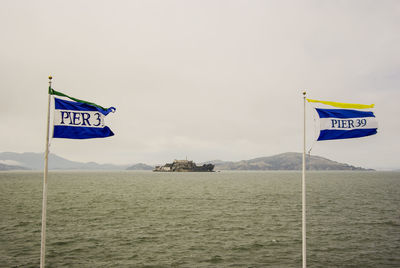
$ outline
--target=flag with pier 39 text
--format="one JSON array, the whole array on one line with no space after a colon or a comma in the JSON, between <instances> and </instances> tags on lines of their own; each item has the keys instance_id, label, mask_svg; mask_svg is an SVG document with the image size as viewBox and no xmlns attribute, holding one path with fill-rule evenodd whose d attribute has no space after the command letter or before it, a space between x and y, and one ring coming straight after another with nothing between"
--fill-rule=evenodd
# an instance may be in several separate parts
<instances>
[{"instance_id":1,"label":"flag with pier 39 text","mask_svg":"<svg viewBox=\"0 0 400 268\"><path fill-rule=\"evenodd\" d=\"M57 98L54 98L55 102L53 138L82 139L101 138L113 136L114 134L109 127L104 124L104 117L111 112L116 111L113 107L105 109L95 104L82 101L78 102L65 100Z\"/></svg>"},{"instance_id":2,"label":"flag with pier 39 text","mask_svg":"<svg viewBox=\"0 0 400 268\"><path fill-rule=\"evenodd\" d=\"M342 103L336 102L307 99L308 102L312 103L318 114L320 119L320 132L317 141L328 140L358 138L373 135L377 133L378 124L375 116L372 110L374 108L374 104L368 105L360 104Z\"/></svg>"}]
</instances>

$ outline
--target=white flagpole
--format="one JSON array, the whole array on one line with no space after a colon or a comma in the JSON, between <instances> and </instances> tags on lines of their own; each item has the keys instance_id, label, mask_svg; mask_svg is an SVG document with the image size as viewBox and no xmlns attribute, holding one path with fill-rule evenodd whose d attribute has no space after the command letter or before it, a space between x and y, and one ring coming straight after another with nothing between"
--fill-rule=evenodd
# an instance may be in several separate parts
<instances>
[{"instance_id":1,"label":"white flagpole","mask_svg":"<svg viewBox=\"0 0 400 268\"><path fill-rule=\"evenodd\" d=\"M302 167L302 268L306 268L306 183L305 179L306 161L305 155L306 157L306 93L304 90L303 95L304 108L303 135L304 133L303 140L303 146Z\"/></svg>"},{"instance_id":2,"label":"white flagpole","mask_svg":"<svg viewBox=\"0 0 400 268\"><path fill-rule=\"evenodd\" d=\"M52 95L48 94L48 98L47 121L46 136L45 159L44 171L43 188L42 211L42 218L41 241L41 249L40 264L40 268L44 268L45 266L45 251L46 229L46 221L47 199L47 185L48 165L49 143L49 135L50 113L50 108L51 96ZM51 82L52 78L53 77L49 76L49 88L51 88Z\"/></svg>"}]
</instances>

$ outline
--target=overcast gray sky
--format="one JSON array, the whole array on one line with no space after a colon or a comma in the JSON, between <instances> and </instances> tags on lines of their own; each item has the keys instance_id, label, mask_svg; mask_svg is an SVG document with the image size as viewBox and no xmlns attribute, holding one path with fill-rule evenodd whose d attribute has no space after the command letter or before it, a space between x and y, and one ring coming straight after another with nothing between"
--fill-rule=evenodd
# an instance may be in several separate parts
<instances>
[{"instance_id":1,"label":"overcast gray sky","mask_svg":"<svg viewBox=\"0 0 400 268\"><path fill-rule=\"evenodd\" d=\"M400 1L237 1L233 0L191 1L123 1L119 0L107 1L28 1L2 0L0 12L0 36L1 46L0 151L27 152L44 152L45 142L48 75L53 75L53 88L75 97L117 108L117 112L106 117L106 122L117 135L106 139L80 140L52 139L51 152L71 160L123 164L138 163L159 164L187 157L198 162L216 159L229 160L241 160L291 151L302 152L302 91L306 89L310 98L333 101L369 104L376 103L375 111L379 124L379 134L361 139L318 142L313 145L312 153L338 161L371 168L400 168L399 116L400 84ZM312 107L307 107L308 148L315 137L314 114Z\"/></svg>"}]
</instances>

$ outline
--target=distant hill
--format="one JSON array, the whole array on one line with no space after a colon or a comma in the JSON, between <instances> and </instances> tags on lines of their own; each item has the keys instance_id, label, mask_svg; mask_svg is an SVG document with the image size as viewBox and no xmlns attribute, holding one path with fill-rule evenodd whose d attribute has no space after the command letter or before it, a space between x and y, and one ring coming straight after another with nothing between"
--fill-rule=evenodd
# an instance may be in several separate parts
<instances>
[{"instance_id":1,"label":"distant hill","mask_svg":"<svg viewBox=\"0 0 400 268\"><path fill-rule=\"evenodd\" d=\"M212 163L216 166L214 170L302 170L302 153L284 153L267 157L263 157L235 162L229 161L215 160L204 163ZM155 167L142 163L131 165L100 164L93 162L86 163L71 161L53 154L49 154L49 169L52 170L151 170ZM0 170L43 170L44 166L44 153L17 153L5 152L0 154ZM362 168L334 161L318 156L307 156L307 170L369 170Z\"/></svg>"},{"instance_id":2,"label":"distant hill","mask_svg":"<svg viewBox=\"0 0 400 268\"><path fill-rule=\"evenodd\" d=\"M153 170L154 168L155 167L146 164L140 163L133 165L127 168L127 170Z\"/></svg>"},{"instance_id":3,"label":"distant hill","mask_svg":"<svg viewBox=\"0 0 400 268\"><path fill-rule=\"evenodd\" d=\"M85 163L72 161L66 159L58 156L54 154L49 154L49 169L56 170L56 169L61 170L122 170L126 169L130 165L99 164L94 162L89 162ZM44 166L44 153L19 153L5 152L0 154L0 161L6 161L16 163L14 170L22 169L43 170Z\"/></svg>"},{"instance_id":4,"label":"distant hill","mask_svg":"<svg viewBox=\"0 0 400 268\"><path fill-rule=\"evenodd\" d=\"M11 165L0 163L0 171L15 170L29 170L28 168L16 165Z\"/></svg>"},{"instance_id":5,"label":"distant hill","mask_svg":"<svg viewBox=\"0 0 400 268\"><path fill-rule=\"evenodd\" d=\"M215 164L215 170L302 170L302 154L300 153L289 152L268 157L262 157L249 160L244 160L236 162L226 162L218 160L209 162ZM369 170L363 168L341 163L334 161L318 156L310 155L312 156L307 155L306 158L307 170Z\"/></svg>"}]
</instances>

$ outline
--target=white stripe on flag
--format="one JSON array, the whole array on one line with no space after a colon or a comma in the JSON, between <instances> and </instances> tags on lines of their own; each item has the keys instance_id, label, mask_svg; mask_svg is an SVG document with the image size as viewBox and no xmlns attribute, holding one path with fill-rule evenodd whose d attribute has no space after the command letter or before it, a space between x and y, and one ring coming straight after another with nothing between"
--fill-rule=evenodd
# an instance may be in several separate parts
<instances>
[{"instance_id":1,"label":"white stripe on flag","mask_svg":"<svg viewBox=\"0 0 400 268\"><path fill-rule=\"evenodd\" d=\"M366 117L362 118L348 118L344 119L338 118L320 118L320 130L342 130L363 129L369 129L378 128L378 123L375 117Z\"/></svg>"},{"instance_id":2,"label":"white stripe on flag","mask_svg":"<svg viewBox=\"0 0 400 268\"><path fill-rule=\"evenodd\" d=\"M65 110L60 110L56 109L54 112L54 125L57 126L79 127L104 128L104 115L97 111L87 111Z\"/></svg>"}]
</instances>

